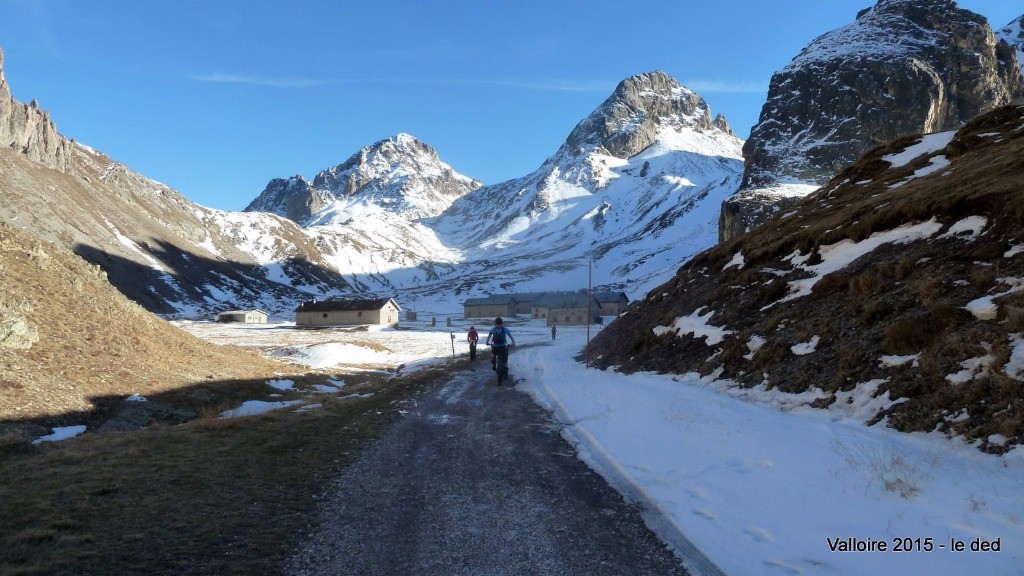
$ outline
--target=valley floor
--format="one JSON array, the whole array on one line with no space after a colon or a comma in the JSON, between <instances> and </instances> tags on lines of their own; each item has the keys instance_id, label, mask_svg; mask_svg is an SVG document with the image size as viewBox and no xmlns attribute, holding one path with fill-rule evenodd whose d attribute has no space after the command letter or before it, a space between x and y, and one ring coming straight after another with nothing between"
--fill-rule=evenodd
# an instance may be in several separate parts
<instances>
[{"instance_id":1,"label":"valley floor","mask_svg":"<svg viewBox=\"0 0 1024 576\"><path fill-rule=\"evenodd\" d=\"M560 327L556 343L540 321L520 321L511 327L520 347L509 360L518 379L517 391L526 393L551 412L580 457L645 512L645 520L665 542L679 550L692 543L728 574L839 574L894 573L907 574L1024 573L1024 452L1017 448L1002 456L985 454L959 440L935 434L902 434L881 425L865 427L856 408L872 398L851 396L847 405L824 411L807 407L807 398L760 390L740 390L712 378L644 374L628 375L589 369L574 360L585 344L585 327ZM391 360L410 368L450 354L453 334L457 353L465 354L464 328L418 325L413 330L347 333L354 348L338 348L345 340L284 346L289 355L354 366L364 357L372 360L365 370ZM237 336L260 328L229 328Z\"/></svg>"}]
</instances>

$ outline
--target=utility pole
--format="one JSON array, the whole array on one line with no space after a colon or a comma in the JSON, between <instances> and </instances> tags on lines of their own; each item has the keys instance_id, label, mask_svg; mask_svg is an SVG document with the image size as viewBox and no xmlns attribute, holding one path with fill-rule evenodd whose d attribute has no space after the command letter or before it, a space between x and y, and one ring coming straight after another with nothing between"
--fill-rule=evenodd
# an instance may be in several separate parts
<instances>
[{"instance_id":1,"label":"utility pole","mask_svg":"<svg viewBox=\"0 0 1024 576\"><path fill-rule=\"evenodd\" d=\"M588 299L587 304L587 315L586 322L587 326L586 345L586 361L585 368L589 370L589 362L590 354L589 350L590 342L590 325L592 320L591 305L592 297L591 293L592 277L592 258L588 263L588 284L587 295Z\"/></svg>"}]
</instances>

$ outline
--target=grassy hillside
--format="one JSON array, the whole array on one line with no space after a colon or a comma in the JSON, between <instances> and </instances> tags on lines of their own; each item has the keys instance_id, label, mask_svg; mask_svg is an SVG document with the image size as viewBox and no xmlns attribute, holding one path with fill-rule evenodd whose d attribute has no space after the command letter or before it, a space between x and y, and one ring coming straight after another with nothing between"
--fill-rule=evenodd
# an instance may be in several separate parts
<instances>
[{"instance_id":1,"label":"grassy hillside","mask_svg":"<svg viewBox=\"0 0 1024 576\"><path fill-rule=\"evenodd\" d=\"M70 412L94 410L99 399L166 392L210 381L240 380L269 377L289 368L239 348L211 345L150 314L115 290L106 280L104 273L60 246L37 239L21 229L0 223L0 421L59 417Z\"/></svg>"},{"instance_id":2,"label":"grassy hillside","mask_svg":"<svg viewBox=\"0 0 1024 576\"><path fill-rule=\"evenodd\" d=\"M940 431L972 441L997 453L1024 441L1024 377L1018 367L1024 352L1024 252L1024 106L1008 106L973 120L944 146L919 155L913 151L927 148L920 137L905 137L866 154L792 212L738 238L701 253L600 334L592 351L599 366L635 371L719 373L742 387L759 387L802 395L806 402L821 408L871 395L878 405L869 423L884 420L902 431Z\"/></svg>"}]
</instances>

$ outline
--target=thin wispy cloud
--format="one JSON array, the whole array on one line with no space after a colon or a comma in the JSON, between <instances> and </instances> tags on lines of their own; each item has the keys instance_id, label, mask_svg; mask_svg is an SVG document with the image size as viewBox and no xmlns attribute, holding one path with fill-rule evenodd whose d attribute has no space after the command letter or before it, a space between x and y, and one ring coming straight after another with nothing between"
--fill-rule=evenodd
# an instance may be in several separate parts
<instances>
[{"instance_id":1,"label":"thin wispy cloud","mask_svg":"<svg viewBox=\"0 0 1024 576\"><path fill-rule=\"evenodd\" d=\"M762 93L767 91L767 83L762 83L750 81L727 81L700 79L690 79L680 82L686 87L698 93Z\"/></svg>"},{"instance_id":2,"label":"thin wispy cloud","mask_svg":"<svg viewBox=\"0 0 1024 576\"><path fill-rule=\"evenodd\" d=\"M314 79L300 78L275 78L251 76L225 73L212 73L214 74L196 75L190 79L201 82L229 84L240 84L271 87L288 88L303 88L324 85L332 82Z\"/></svg>"},{"instance_id":3,"label":"thin wispy cloud","mask_svg":"<svg viewBox=\"0 0 1024 576\"><path fill-rule=\"evenodd\" d=\"M604 80L546 79L480 79L388 77L364 78L314 79L305 78L264 77L227 73L212 73L190 76L191 80L209 83L234 84L287 88L302 88L326 85L390 83L395 84L464 85L476 85L506 87L532 90L570 92L588 92L607 93L614 89L616 82Z\"/></svg>"},{"instance_id":4,"label":"thin wispy cloud","mask_svg":"<svg viewBox=\"0 0 1024 576\"><path fill-rule=\"evenodd\" d=\"M580 92L594 92L607 93L614 89L617 83L603 80L548 79L546 80L467 80L462 82L470 84L489 85L549 91Z\"/></svg>"}]
</instances>

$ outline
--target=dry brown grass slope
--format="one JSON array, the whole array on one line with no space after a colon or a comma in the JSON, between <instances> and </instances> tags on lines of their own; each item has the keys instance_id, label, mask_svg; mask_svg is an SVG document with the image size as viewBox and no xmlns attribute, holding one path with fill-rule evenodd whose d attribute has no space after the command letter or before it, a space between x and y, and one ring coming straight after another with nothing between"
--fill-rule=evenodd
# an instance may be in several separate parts
<instances>
[{"instance_id":1,"label":"dry brown grass slope","mask_svg":"<svg viewBox=\"0 0 1024 576\"><path fill-rule=\"evenodd\" d=\"M92 398L164 392L212 380L220 381L269 377L289 368L239 348L211 345L150 314L115 290L106 280L104 273L59 245L43 241L22 230L0 223L0 421L37 418L93 409Z\"/></svg>"},{"instance_id":2,"label":"dry brown grass slope","mask_svg":"<svg viewBox=\"0 0 1024 576\"><path fill-rule=\"evenodd\" d=\"M1024 292L1009 291L1024 280L1024 254L1011 248L1024 245L1024 106L1008 106L982 116L963 127L945 149L918 158L903 167L895 167L882 156L900 152L921 139L909 136L869 152L792 212L740 237L707 250L683 265L672 280L652 291L625 316L601 332L592 351L601 366L675 373L720 371L746 388L761 384L787 392L822 391L815 406L828 407L837 396L871 380L885 380L876 393L900 402L876 413L870 422L883 421L903 431L940 431L974 441L983 449L999 452L1024 441L1024 383L1009 362L1015 343L1024 336ZM821 279L808 296L781 301L793 289L790 283L811 273L793 264L792 254L807 258L809 265L819 261L822 248L844 241L860 242L873 234L935 219L943 228L927 240L884 244ZM703 308L709 324L730 330L720 345L707 346L705 338L652 331ZM970 301L993 296L998 311L993 319L978 319L964 308ZM972 216L986 218L980 235L948 234L952 225ZM941 155L949 160L950 166L915 179L911 177ZM917 361L888 367L879 361L885 355L919 355ZM818 336L816 352L799 356L791 348ZM725 266L741 251L745 266ZM749 345L763 338L765 343L752 355ZM967 370L965 382L946 377Z\"/></svg>"}]
</instances>

